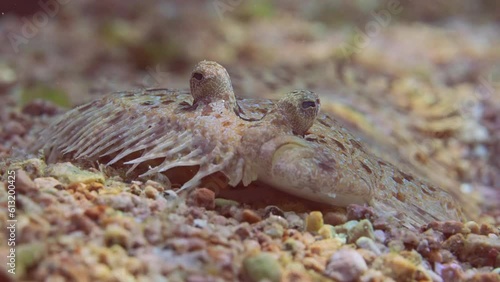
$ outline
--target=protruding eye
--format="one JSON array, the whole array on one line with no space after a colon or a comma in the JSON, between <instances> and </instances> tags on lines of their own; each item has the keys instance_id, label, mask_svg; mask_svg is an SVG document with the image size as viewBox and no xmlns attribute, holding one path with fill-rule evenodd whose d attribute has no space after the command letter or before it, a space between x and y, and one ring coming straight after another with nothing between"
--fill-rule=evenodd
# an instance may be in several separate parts
<instances>
[{"instance_id":1,"label":"protruding eye","mask_svg":"<svg viewBox=\"0 0 500 282\"><path fill-rule=\"evenodd\" d=\"M303 101L301 105L303 109L313 108L316 107L316 102L312 101Z\"/></svg>"},{"instance_id":2,"label":"protruding eye","mask_svg":"<svg viewBox=\"0 0 500 282\"><path fill-rule=\"evenodd\" d=\"M203 79L203 75L200 73L196 73L198 72L194 73L193 73L192 77L196 79L197 80L201 80Z\"/></svg>"}]
</instances>

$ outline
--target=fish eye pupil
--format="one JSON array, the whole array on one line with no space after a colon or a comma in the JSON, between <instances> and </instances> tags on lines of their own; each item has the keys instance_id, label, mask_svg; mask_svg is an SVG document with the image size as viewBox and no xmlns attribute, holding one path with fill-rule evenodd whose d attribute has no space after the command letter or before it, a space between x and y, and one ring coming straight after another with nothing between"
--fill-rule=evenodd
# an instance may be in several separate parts
<instances>
[{"instance_id":1,"label":"fish eye pupil","mask_svg":"<svg viewBox=\"0 0 500 282\"><path fill-rule=\"evenodd\" d=\"M194 73L193 73L192 77L196 79L197 80L201 80L203 79L203 75L200 73L196 73L198 72Z\"/></svg>"},{"instance_id":2,"label":"fish eye pupil","mask_svg":"<svg viewBox=\"0 0 500 282\"><path fill-rule=\"evenodd\" d=\"M301 105L303 109L313 108L316 107L316 103L313 101L306 101L302 102L302 105Z\"/></svg>"}]
</instances>

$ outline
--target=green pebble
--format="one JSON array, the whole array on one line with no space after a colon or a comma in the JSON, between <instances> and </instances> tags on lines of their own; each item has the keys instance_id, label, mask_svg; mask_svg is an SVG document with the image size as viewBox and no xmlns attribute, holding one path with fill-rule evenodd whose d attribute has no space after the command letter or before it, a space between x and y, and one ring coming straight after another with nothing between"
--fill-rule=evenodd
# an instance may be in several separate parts
<instances>
[{"instance_id":1,"label":"green pebble","mask_svg":"<svg viewBox=\"0 0 500 282\"><path fill-rule=\"evenodd\" d=\"M272 238L282 238L284 233L284 227L278 224L271 224L273 225L268 225L264 227L264 233L268 235Z\"/></svg>"},{"instance_id":2,"label":"green pebble","mask_svg":"<svg viewBox=\"0 0 500 282\"><path fill-rule=\"evenodd\" d=\"M69 183L67 184L74 183L86 183L97 182L104 183L105 179L102 173L86 171L79 168L68 162L64 163L59 163L51 166L47 168L47 174L57 179L62 182Z\"/></svg>"},{"instance_id":3,"label":"green pebble","mask_svg":"<svg viewBox=\"0 0 500 282\"><path fill-rule=\"evenodd\" d=\"M377 255L381 255L381 251L380 250L373 240L369 238L363 236L356 240L356 245L360 248L372 251L374 253Z\"/></svg>"},{"instance_id":4,"label":"green pebble","mask_svg":"<svg viewBox=\"0 0 500 282\"><path fill-rule=\"evenodd\" d=\"M279 282L281 278L282 271L279 263L272 254L263 252L256 255L245 258L243 262L243 268L246 275L250 281L254 281L256 282L264 280Z\"/></svg>"},{"instance_id":5,"label":"green pebble","mask_svg":"<svg viewBox=\"0 0 500 282\"><path fill-rule=\"evenodd\" d=\"M25 88L21 93L20 101L22 105L25 105L32 101L36 99L41 99L52 102L57 105L68 108L72 105L71 104L68 94L64 90L47 85L41 84L37 84L37 85L30 87Z\"/></svg>"},{"instance_id":6,"label":"green pebble","mask_svg":"<svg viewBox=\"0 0 500 282\"><path fill-rule=\"evenodd\" d=\"M283 250L288 251L293 255L297 254L299 251L304 249L305 247L303 244L294 239L290 238L288 238L283 244Z\"/></svg>"},{"instance_id":7,"label":"green pebble","mask_svg":"<svg viewBox=\"0 0 500 282\"><path fill-rule=\"evenodd\" d=\"M358 221L356 220L352 220L344 223L345 224L335 226L336 233L341 234L339 233L343 233L347 234L348 231L355 227L358 223Z\"/></svg>"},{"instance_id":8,"label":"green pebble","mask_svg":"<svg viewBox=\"0 0 500 282\"><path fill-rule=\"evenodd\" d=\"M338 237L334 226L328 224L324 224L318 232L323 238L323 239L327 239L334 238Z\"/></svg>"},{"instance_id":9,"label":"green pebble","mask_svg":"<svg viewBox=\"0 0 500 282\"><path fill-rule=\"evenodd\" d=\"M348 239L348 243L355 243L358 239L362 237L366 237L371 239L374 240L375 238L373 227L370 221L364 219L360 221L355 225L355 226L347 231Z\"/></svg>"},{"instance_id":10,"label":"green pebble","mask_svg":"<svg viewBox=\"0 0 500 282\"><path fill-rule=\"evenodd\" d=\"M216 198L214 201L216 207L220 207L218 208L229 206L238 206L239 204L238 202L231 200L220 198Z\"/></svg>"},{"instance_id":11,"label":"green pebble","mask_svg":"<svg viewBox=\"0 0 500 282\"><path fill-rule=\"evenodd\" d=\"M24 244L19 246L16 251L17 255L17 269L16 274L18 277L22 277L28 269L42 259L45 253L45 249L46 247L44 243L38 242L36 243Z\"/></svg>"}]
</instances>

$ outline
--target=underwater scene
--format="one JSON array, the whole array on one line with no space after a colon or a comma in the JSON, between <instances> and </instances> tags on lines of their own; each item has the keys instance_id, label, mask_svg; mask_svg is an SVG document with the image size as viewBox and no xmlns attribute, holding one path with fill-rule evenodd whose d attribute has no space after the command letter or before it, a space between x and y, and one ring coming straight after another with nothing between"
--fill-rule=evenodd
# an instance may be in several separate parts
<instances>
[{"instance_id":1,"label":"underwater scene","mask_svg":"<svg viewBox=\"0 0 500 282\"><path fill-rule=\"evenodd\" d=\"M0 281L181 281L198 282L239 281L366 281L500 281L500 2L492 0L470 1L428 1L370 0L342 1L254 0L81 1L64 0L6 1L0 3Z\"/></svg>"}]
</instances>

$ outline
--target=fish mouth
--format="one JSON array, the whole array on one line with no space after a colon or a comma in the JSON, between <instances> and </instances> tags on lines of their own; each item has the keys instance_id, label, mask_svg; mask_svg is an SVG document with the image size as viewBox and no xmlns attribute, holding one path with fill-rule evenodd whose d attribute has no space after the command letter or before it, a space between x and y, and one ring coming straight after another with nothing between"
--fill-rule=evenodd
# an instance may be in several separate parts
<instances>
[{"instance_id":1,"label":"fish mouth","mask_svg":"<svg viewBox=\"0 0 500 282\"><path fill-rule=\"evenodd\" d=\"M358 179L354 182L348 181L351 177L345 178L343 173L346 168L339 167L339 165L332 156L326 156L321 154L326 152L318 151L316 147L312 146L307 141L300 138L295 137L275 141L274 151L270 154L270 161L269 166L264 173L264 177L259 179L275 188L290 194L309 200L334 206L346 207L351 204L368 204L370 196L366 193L366 188L361 188L366 185L362 179ZM270 148L264 148L266 151Z\"/></svg>"}]
</instances>

